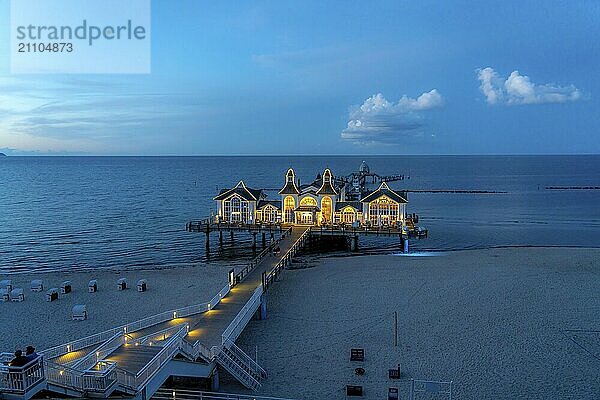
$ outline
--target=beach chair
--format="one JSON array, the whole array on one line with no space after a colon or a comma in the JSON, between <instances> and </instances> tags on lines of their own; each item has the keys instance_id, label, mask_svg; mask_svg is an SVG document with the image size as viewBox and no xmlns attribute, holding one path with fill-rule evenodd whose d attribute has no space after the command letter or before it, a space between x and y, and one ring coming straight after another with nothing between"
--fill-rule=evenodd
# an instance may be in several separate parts
<instances>
[{"instance_id":1,"label":"beach chair","mask_svg":"<svg viewBox=\"0 0 600 400\"><path fill-rule=\"evenodd\" d=\"M61 294L66 294L71 293L72 289L72 286L71 281L65 281L61 284L60 289Z\"/></svg>"},{"instance_id":2,"label":"beach chair","mask_svg":"<svg viewBox=\"0 0 600 400\"><path fill-rule=\"evenodd\" d=\"M46 293L46 300L47 302L51 302L59 299L59 289L57 288L50 288Z\"/></svg>"},{"instance_id":3,"label":"beach chair","mask_svg":"<svg viewBox=\"0 0 600 400\"><path fill-rule=\"evenodd\" d=\"M5 289L9 290L7 291L9 292L11 291L13 287L12 285L12 281L9 279L5 280L0 281L0 288Z\"/></svg>"},{"instance_id":4,"label":"beach chair","mask_svg":"<svg viewBox=\"0 0 600 400\"><path fill-rule=\"evenodd\" d=\"M351 385L347 385L346 388L346 396L350 397L354 397L354 396L358 397L362 397L363 395L363 386Z\"/></svg>"},{"instance_id":5,"label":"beach chair","mask_svg":"<svg viewBox=\"0 0 600 400\"><path fill-rule=\"evenodd\" d=\"M87 314L86 305L82 305L81 304L77 305L74 305L72 309L72 319L75 320L83 320L87 319Z\"/></svg>"},{"instance_id":6,"label":"beach chair","mask_svg":"<svg viewBox=\"0 0 600 400\"><path fill-rule=\"evenodd\" d=\"M401 371L400 365L399 363L397 369L389 369L388 372L389 379L400 379Z\"/></svg>"},{"instance_id":7,"label":"beach chair","mask_svg":"<svg viewBox=\"0 0 600 400\"><path fill-rule=\"evenodd\" d=\"M139 292L143 292L147 291L147 281L144 279L139 279L137 283L137 291Z\"/></svg>"},{"instance_id":8,"label":"beach chair","mask_svg":"<svg viewBox=\"0 0 600 400\"><path fill-rule=\"evenodd\" d=\"M22 288L14 288L10 293L10 300L14 302L20 302L24 301L24 292Z\"/></svg>"},{"instance_id":9,"label":"beach chair","mask_svg":"<svg viewBox=\"0 0 600 400\"><path fill-rule=\"evenodd\" d=\"M351 350L351 354L350 361L360 361L360 362L364 361L364 358L365 354L364 349L360 348L354 348L352 349Z\"/></svg>"},{"instance_id":10,"label":"beach chair","mask_svg":"<svg viewBox=\"0 0 600 400\"><path fill-rule=\"evenodd\" d=\"M39 292L43 291L43 281L40 279L36 279L31 281L30 290L34 292Z\"/></svg>"},{"instance_id":11,"label":"beach chair","mask_svg":"<svg viewBox=\"0 0 600 400\"><path fill-rule=\"evenodd\" d=\"M97 280L93 279L94 280L90 280L88 284L88 292L91 293L96 293L98 290L98 285Z\"/></svg>"},{"instance_id":12,"label":"beach chair","mask_svg":"<svg viewBox=\"0 0 600 400\"><path fill-rule=\"evenodd\" d=\"M127 279L125 278L121 278L117 280L117 289L120 291L127 289Z\"/></svg>"},{"instance_id":13,"label":"beach chair","mask_svg":"<svg viewBox=\"0 0 600 400\"><path fill-rule=\"evenodd\" d=\"M10 291L7 291L9 290L5 288L1 288L0 291L0 297L1 301L6 302L10 301Z\"/></svg>"}]
</instances>

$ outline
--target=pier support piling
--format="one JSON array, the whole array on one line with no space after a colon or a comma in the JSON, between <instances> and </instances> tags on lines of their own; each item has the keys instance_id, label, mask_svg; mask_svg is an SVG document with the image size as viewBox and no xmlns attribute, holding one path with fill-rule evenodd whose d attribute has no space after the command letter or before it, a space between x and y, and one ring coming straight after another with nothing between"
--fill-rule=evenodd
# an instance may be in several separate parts
<instances>
[{"instance_id":1,"label":"pier support piling","mask_svg":"<svg viewBox=\"0 0 600 400\"><path fill-rule=\"evenodd\" d=\"M352 239L351 250L354 252L358 251L359 244L359 240L358 235L354 235L354 236Z\"/></svg>"},{"instance_id":2,"label":"pier support piling","mask_svg":"<svg viewBox=\"0 0 600 400\"><path fill-rule=\"evenodd\" d=\"M266 246L266 233L264 232L262 232L262 244L263 250Z\"/></svg>"},{"instance_id":3,"label":"pier support piling","mask_svg":"<svg viewBox=\"0 0 600 400\"><path fill-rule=\"evenodd\" d=\"M403 253L409 253L409 240L407 237L401 236L400 240L400 244L401 250Z\"/></svg>"},{"instance_id":4,"label":"pier support piling","mask_svg":"<svg viewBox=\"0 0 600 400\"><path fill-rule=\"evenodd\" d=\"M252 233L253 238L252 247L253 251L256 251L257 243L256 239L257 233L255 232Z\"/></svg>"},{"instance_id":5,"label":"pier support piling","mask_svg":"<svg viewBox=\"0 0 600 400\"><path fill-rule=\"evenodd\" d=\"M223 232L221 231L219 231L219 243L221 247L223 244Z\"/></svg>"},{"instance_id":6,"label":"pier support piling","mask_svg":"<svg viewBox=\"0 0 600 400\"><path fill-rule=\"evenodd\" d=\"M266 297L266 293L261 294L261 302L259 308L257 312L257 319L260 320L265 320L267 316L267 308Z\"/></svg>"},{"instance_id":7,"label":"pier support piling","mask_svg":"<svg viewBox=\"0 0 600 400\"><path fill-rule=\"evenodd\" d=\"M234 234L232 229L230 232L230 240L233 241L234 239Z\"/></svg>"}]
</instances>

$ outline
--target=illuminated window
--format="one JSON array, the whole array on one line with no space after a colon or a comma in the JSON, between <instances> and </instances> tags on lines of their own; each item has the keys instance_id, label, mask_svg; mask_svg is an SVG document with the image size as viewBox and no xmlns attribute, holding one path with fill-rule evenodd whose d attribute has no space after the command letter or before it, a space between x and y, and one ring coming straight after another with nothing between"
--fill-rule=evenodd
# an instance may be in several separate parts
<instances>
[{"instance_id":1,"label":"illuminated window","mask_svg":"<svg viewBox=\"0 0 600 400\"><path fill-rule=\"evenodd\" d=\"M356 216L355 210L351 207L345 207L342 214L342 219L344 223L346 223L350 224L354 222L355 222Z\"/></svg>"},{"instance_id":2,"label":"illuminated window","mask_svg":"<svg viewBox=\"0 0 600 400\"><path fill-rule=\"evenodd\" d=\"M237 196L234 196L224 201L224 219L229 222L245 222L249 221L250 217L249 210L249 202L244 200Z\"/></svg>"},{"instance_id":3,"label":"illuminated window","mask_svg":"<svg viewBox=\"0 0 600 400\"><path fill-rule=\"evenodd\" d=\"M326 223L330 223L331 222L332 214L332 201L330 197L328 196L324 196L321 202L321 206L322 214L323 218Z\"/></svg>"},{"instance_id":4,"label":"illuminated window","mask_svg":"<svg viewBox=\"0 0 600 400\"><path fill-rule=\"evenodd\" d=\"M290 223L294 223L295 221L294 215L295 203L295 199L291 196L287 196L284 200L284 208L285 222Z\"/></svg>"},{"instance_id":5,"label":"illuminated window","mask_svg":"<svg viewBox=\"0 0 600 400\"><path fill-rule=\"evenodd\" d=\"M317 203L315 199L309 196L306 196L308 197L304 197L300 202L300 205L303 206L317 206Z\"/></svg>"},{"instance_id":6,"label":"illuminated window","mask_svg":"<svg viewBox=\"0 0 600 400\"><path fill-rule=\"evenodd\" d=\"M369 218L370 222L374 225L390 225L396 223L398 219L399 209L399 204L384 196L380 198L373 201L369 204Z\"/></svg>"}]
</instances>

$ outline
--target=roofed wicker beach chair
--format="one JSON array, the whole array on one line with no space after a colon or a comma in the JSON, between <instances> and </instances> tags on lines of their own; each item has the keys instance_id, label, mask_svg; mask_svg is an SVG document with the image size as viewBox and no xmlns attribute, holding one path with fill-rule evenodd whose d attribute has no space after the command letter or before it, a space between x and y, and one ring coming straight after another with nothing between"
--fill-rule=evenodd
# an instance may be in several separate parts
<instances>
[{"instance_id":1,"label":"roofed wicker beach chair","mask_svg":"<svg viewBox=\"0 0 600 400\"><path fill-rule=\"evenodd\" d=\"M117 280L117 289L121 291L127 289L127 279L125 278L121 278Z\"/></svg>"},{"instance_id":2,"label":"roofed wicker beach chair","mask_svg":"<svg viewBox=\"0 0 600 400\"><path fill-rule=\"evenodd\" d=\"M12 281L9 279L5 279L7 280L1 280L0 283L0 289L7 289L9 293L12 289L13 288L12 284Z\"/></svg>"},{"instance_id":3,"label":"roofed wicker beach chair","mask_svg":"<svg viewBox=\"0 0 600 400\"><path fill-rule=\"evenodd\" d=\"M71 281L67 280L62 283L60 287L61 294L67 294L71 292L72 290L72 286Z\"/></svg>"},{"instance_id":4,"label":"roofed wicker beach chair","mask_svg":"<svg viewBox=\"0 0 600 400\"><path fill-rule=\"evenodd\" d=\"M24 301L25 297L24 296L24 292L22 288L14 288L10 293L10 300L14 302L20 302Z\"/></svg>"},{"instance_id":5,"label":"roofed wicker beach chair","mask_svg":"<svg viewBox=\"0 0 600 400\"><path fill-rule=\"evenodd\" d=\"M10 301L10 291L6 288L1 288L0 291L0 299L1 301L6 302Z\"/></svg>"},{"instance_id":6,"label":"roofed wicker beach chair","mask_svg":"<svg viewBox=\"0 0 600 400\"><path fill-rule=\"evenodd\" d=\"M146 279L139 279L137 283L137 291L139 292L143 292L147 291L148 288Z\"/></svg>"},{"instance_id":7,"label":"roofed wicker beach chair","mask_svg":"<svg viewBox=\"0 0 600 400\"><path fill-rule=\"evenodd\" d=\"M87 319L87 312L86 305L78 304L80 305L74 305L72 309L72 319L75 320L83 320Z\"/></svg>"},{"instance_id":8,"label":"roofed wicker beach chair","mask_svg":"<svg viewBox=\"0 0 600 400\"><path fill-rule=\"evenodd\" d=\"M30 290L34 292L39 292L43 291L43 281L40 279L36 279L31 281Z\"/></svg>"},{"instance_id":9,"label":"roofed wicker beach chair","mask_svg":"<svg viewBox=\"0 0 600 400\"><path fill-rule=\"evenodd\" d=\"M46 300L47 302L51 302L59 299L59 289L57 288L50 288L46 293Z\"/></svg>"},{"instance_id":10,"label":"roofed wicker beach chair","mask_svg":"<svg viewBox=\"0 0 600 400\"><path fill-rule=\"evenodd\" d=\"M91 293L96 293L98 290L98 284L97 280L93 279L94 280L90 280L88 284L88 292Z\"/></svg>"}]
</instances>

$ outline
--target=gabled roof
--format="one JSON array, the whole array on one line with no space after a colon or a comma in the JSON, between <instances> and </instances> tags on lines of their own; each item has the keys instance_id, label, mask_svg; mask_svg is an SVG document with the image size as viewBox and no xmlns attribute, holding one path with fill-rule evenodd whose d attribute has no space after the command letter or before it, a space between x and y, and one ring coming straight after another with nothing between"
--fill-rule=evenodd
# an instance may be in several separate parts
<instances>
[{"instance_id":1,"label":"gabled roof","mask_svg":"<svg viewBox=\"0 0 600 400\"><path fill-rule=\"evenodd\" d=\"M219 194L212 199L217 201L224 200L233 195L236 194L248 201L258 201L262 196L264 192L260 189L254 189L246 187L243 181L240 181L234 188L221 190Z\"/></svg>"},{"instance_id":2,"label":"gabled roof","mask_svg":"<svg viewBox=\"0 0 600 400\"><path fill-rule=\"evenodd\" d=\"M300 193L294 181L295 181L295 176L294 172L292 168L289 168L286 174L286 181L285 185L279 192L279 194L283 195L290 194L295 195Z\"/></svg>"},{"instance_id":3,"label":"gabled roof","mask_svg":"<svg viewBox=\"0 0 600 400\"><path fill-rule=\"evenodd\" d=\"M322 184L320 188L317 192L317 194L322 195L337 195L337 192L333 186L332 182L333 178L330 170L328 168L324 171L322 179Z\"/></svg>"},{"instance_id":4,"label":"gabled roof","mask_svg":"<svg viewBox=\"0 0 600 400\"><path fill-rule=\"evenodd\" d=\"M335 211L338 212L342 211L345 208L349 206L359 211L363 208L360 202L356 201L347 201L345 202L337 202L335 206Z\"/></svg>"},{"instance_id":5,"label":"gabled roof","mask_svg":"<svg viewBox=\"0 0 600 400\"><path fill-rule=\"evenodd\" d=\"M270 205L280 210L281 210L282 206L281 205L281 200L260 200L257 205L257 209L261 209L267 206L268 205Z\"/></svg>"},{"instance_id":6,"label":"gabled roof","mask_svg":"<svg viewBox=\"0 0 600 400\"><path fill-rule=\"evenodd\" d=\"M392 200L399 203L408 203L408 201L398 193L389 188L386 182L382 182L379 188L361 199L360 201L364 203L373 201L383 196L387 196Z\"/></svg>"}]
</instances>

